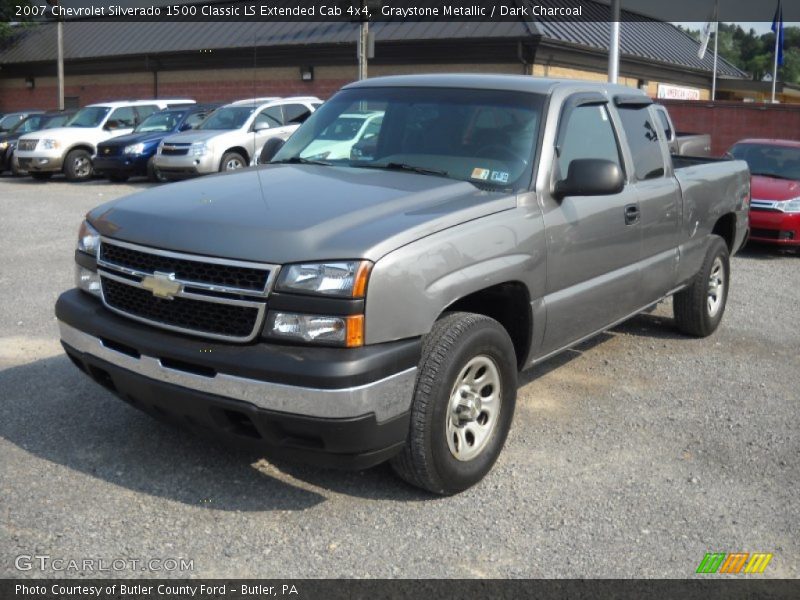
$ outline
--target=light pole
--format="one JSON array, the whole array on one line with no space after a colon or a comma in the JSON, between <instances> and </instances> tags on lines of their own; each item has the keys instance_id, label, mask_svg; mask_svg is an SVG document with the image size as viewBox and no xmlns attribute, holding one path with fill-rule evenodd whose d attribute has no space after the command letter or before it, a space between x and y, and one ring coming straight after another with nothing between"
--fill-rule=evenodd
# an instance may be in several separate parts
<instances>
[{"instance_id":1,"label":"light pole","mask_svg":"<svg viewBox=\"0 0 800 600\"><path fill-rule=\"evenodd\" d=\"M621 0L611 0L611 28L609 54L608 77L608 81L615 84L618 82L619 72L620 36L620 28Z\"/></svg>"}]
</instances>

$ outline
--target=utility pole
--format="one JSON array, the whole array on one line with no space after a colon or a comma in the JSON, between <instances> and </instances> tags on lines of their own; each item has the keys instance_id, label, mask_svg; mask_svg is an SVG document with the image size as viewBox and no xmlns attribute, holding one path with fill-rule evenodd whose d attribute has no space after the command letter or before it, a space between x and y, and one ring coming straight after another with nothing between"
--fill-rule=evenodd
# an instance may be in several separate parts
<instances>
[{"instance_id":1,"label":"utility pole","mask_svg":"<svg viewBox=\"0 0 800 600\"><path fill-rule=\"evenodd\" d=\"M609 54L608 77L609 83L617 84L619 75L620 39L620 30L621 0L611 0L611 28Z\"/></svg>"},{"instance_id":2,"label":"utility pole","mask_svg":"<svg viewBox=\"0 0 800 600\"><path fill-rule=\"evenodd\" d=\"M366 17L367 4L367 0L361 0L360 5L361 9L360 26L358 49L358 79L361 80L367 79L368 63L369 29L369 23Z\"/></svg>"},{"instance_id":3,"label":"utility pole","mask_svg":"<svg viewBox=\"0 0 800 600\"><path fill-rule=\"evenodd\" d=\"M64 97L64 59L63 36L63 19L60 15L56 15L57 23L57 68L58 104L59 110L64 110L65 106ZM46 0L51 7L51 17L54 10L59 4L59 0Z\"/></svg>"}]
</instances>

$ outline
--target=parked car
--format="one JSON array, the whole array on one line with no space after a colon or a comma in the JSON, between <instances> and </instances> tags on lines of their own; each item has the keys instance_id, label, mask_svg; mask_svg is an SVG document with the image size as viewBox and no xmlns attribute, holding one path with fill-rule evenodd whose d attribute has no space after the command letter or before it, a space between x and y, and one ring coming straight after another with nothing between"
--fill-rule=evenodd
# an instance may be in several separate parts
<instances>
[{"instance_id":1,"label":"parked car","mask_svg":"<svg viewBox=\"0 0 800 600\"><path fill-rule=\"evenodd\" d=\"M276 98L271 97L241 100L219 108L196 129L167 137L159 144L154 164L167 179L178 179L216 172L228 171L246 167L260 150L266 140L270 138L286 139L316 108L321 102L317 97Z\"/></svg>"},{"instance_id":2,"label":"parked car","mask_svg":"<svg viewBox=\"0 0 800 600\"><path fill-rule=\"evenodd\" d=\"M0 135L4 134L10 131L18 124L29 116L42 113L42 110L28 110L26 111L21 111L8 113L0 117Z\"/></svg>"},{"instance_id":3,"label":"parked car","mask_svg":"<svg viewBox=\"0 0 800 600\"><path fill-rule=\"evenodd\" d=\"M56 305L62 345L79 369L127 402L151 414L241 441L263 451L333 465L363 468L389 460L400 477L433 493L454 494L480 481L498 458L512 422L519 372L621 322L672 294L677 328L693 337L713 334L723 318L730 281L730 257L745 241L750 178L744 161L693 158L675 166L651 101L643 92L616 85L515 76L441 75L372 78L343 87L296 131L269 165L153 189L90 210L77 238L76 288L61 295ZM302 155L333 122L358 110L385 110L374 153L366 159L310 160Z\"/></svg>"},{"instance_id":4,"label":"parked car","mask_svg":"<svg viewBox=\"0 0 800 600\"><path fill-rule=\"evenodd\" d=\"M137 124L152 113L173 106L195 104L195 100L181 99L153 99L147 100L110 102L93 104L81 109L61 128L49 130L45 136L35 133L23 135L18 141L17 158L20 167L36 179L49 179L54 173L63 172L69 181L85 181L93 176L92 156L96 153L97 144L113 137L131 133Z\"/></svg>"},{"instance_id":5,"label":"parked car","mask_svg":"<svg viewBox=\"0 0 800 600\"><path fill-rule=\"evenodd\" d=\"M8 132L0 135L0 174L10 169L16 176L25 172L19 170L15 157L15 151L18 139L23 135L37 131L63 126L68 119L73 115L75 111L53 111L33 114L19 122Z\"/></svg>"},{"instance_id":6,"label":"parked car","mask_svg":"<svg viewBox=\"0 0 800 600\"><path fill-rule=\"evenodd\" d=\"M673 155L690 156L711 156L712 141L710 134L705 134L682 132L677 131L667 110L663 105L656 105L656 111L667 139L670 151Z\"/></svg>"},{"instance_id":7,"label":"parked car","mask_svg":"<svg viewBox=\"0 0 800 600\"><path fill-rule=\"evenodd\" d=\"M97 154L93 159L94 171L116 182L122 182L133 176L146 176L152 181L165 181L155 166L155 154L160 142L172 134L196 128L220 104L204 104L172 108L152 114L139 124L132 134L115 137L97 145Z\"/></svg>"},{"instance_id":8,"label":"parked car","mask_svg":"<svg viewBox=\"0 0 800 600\"><path fill-rule=\"evenodd\" d=\"M358 143L375 138L381 126L384 113L380 111L372 111L370 112L356 112L342 115L324 131L320 133L316 140L303 150L302 157L316 160L329 159L349 159L353 148Z\"/></svg>"},{"instance_id":9,"label":"parked car","mask_svg":"<svg viewBox=\"0 0 800 600\"><path fill-rule=\"evenodd\" d=\"M752 180L752 198L750 206L750 240L800 248L800 142L791 140L769 139L747 139L738 142L728 152L734 158L745 161L750 169Z\"/></svg>"}]
</instances>

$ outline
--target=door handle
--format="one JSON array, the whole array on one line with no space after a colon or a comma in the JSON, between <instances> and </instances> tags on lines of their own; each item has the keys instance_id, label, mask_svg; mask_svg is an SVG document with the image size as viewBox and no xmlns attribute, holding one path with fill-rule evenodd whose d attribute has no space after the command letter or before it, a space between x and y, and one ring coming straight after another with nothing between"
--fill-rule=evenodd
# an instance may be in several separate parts
<instances>
[{"instance_id":1,"label":"door handle","mask_svg":"<svg viewBox=\"0 0 800 600\"><path fill-rule=\"evenodd\" d=\"M625 206L624 210L625 222L626 225L630 225L634 224L638 222L640 218L640 211L638 205L634 204L630 204Z\"/></svg>"}]
</instances>

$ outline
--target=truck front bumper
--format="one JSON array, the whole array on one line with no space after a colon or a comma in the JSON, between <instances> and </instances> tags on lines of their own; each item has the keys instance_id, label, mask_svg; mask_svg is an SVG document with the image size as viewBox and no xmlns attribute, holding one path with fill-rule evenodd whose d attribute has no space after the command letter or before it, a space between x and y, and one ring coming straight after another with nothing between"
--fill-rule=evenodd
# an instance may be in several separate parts
<instances>
[{"instance_id":1,"label":"truck front bumper","mask_svg":"<svg viewBox=\"0 0 800 600\"><path fill-rule=\"evenodd\" d=\"M164 176L175 179L191 177L203 174L214 173L218 171L219 161L215 159L214 154L210 152L200 156L182 155L174 156L170 155L156 154L155 165Z\"/></svg>"},{"instance_id":2,"label":"truck front bumper","mask_svg":"<svg viewBox=\"0 0 800 600\"><path fill-rule=\"evenodd\" d=\"M76 289L61 295L55 308L65 352L80 370L130 404L159 418L175 421L201 431L210 432L272 455L284 456L318 464L348 468L366 468L387 460L403 447L408 432L410 409L420 351L420 340L408 340L356 349L312 348L266 344L220 344L155 329L112 314L95 299Z\"/></svg>"},{"instance_id":3,"label":"truck front bumper","mask_svg":"<svg viewBox=\"0 0 800 600\"><path fill-rule=\"evenodd\" d=\"M32 172L56 172L61 171L63 164L63 156L59 153L55 152L51 153L24 152L16 151L18 164L21 170Z\"/></svg>"}]
</instances>

